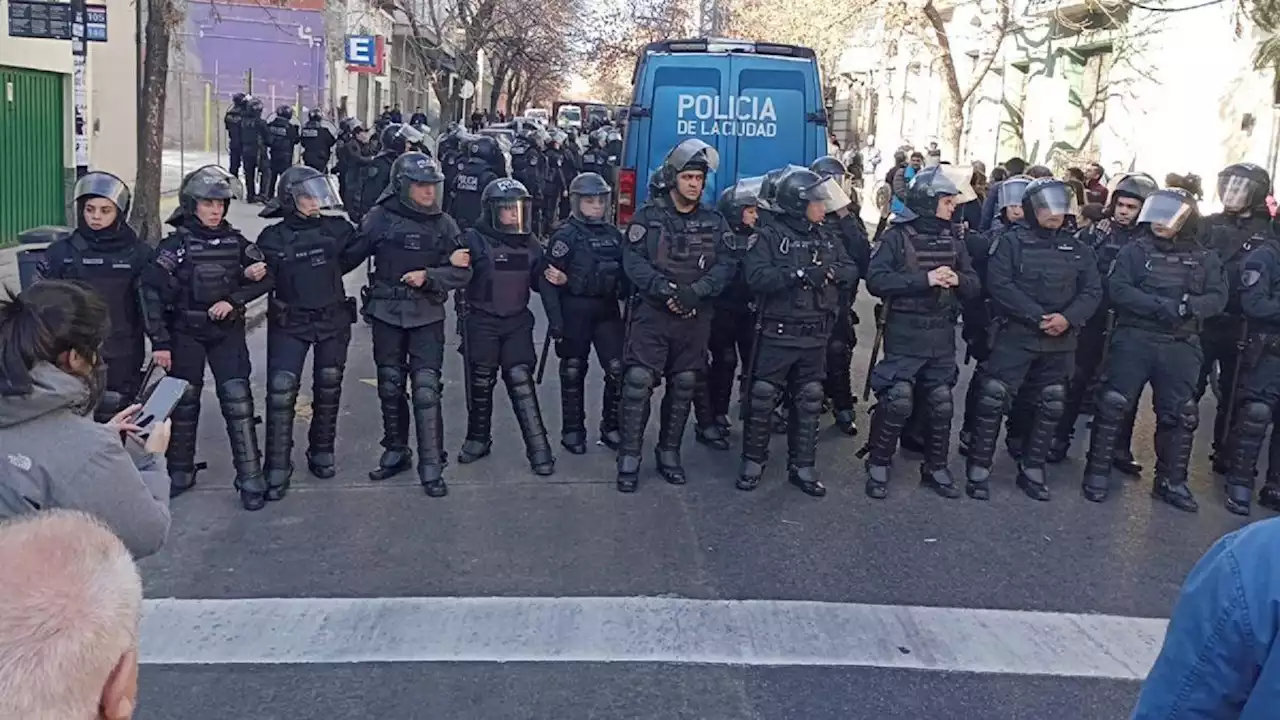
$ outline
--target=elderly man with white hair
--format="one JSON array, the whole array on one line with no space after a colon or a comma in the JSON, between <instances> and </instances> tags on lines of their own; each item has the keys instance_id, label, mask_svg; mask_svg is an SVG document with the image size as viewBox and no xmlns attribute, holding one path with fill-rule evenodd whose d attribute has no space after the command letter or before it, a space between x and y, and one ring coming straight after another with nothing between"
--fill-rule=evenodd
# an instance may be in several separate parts
<instances>
[{"instance_id":1,"label":"elderly man with white hair","mask_svg":"<svg viewBox=\"0 0 1280 720\"><path fill-rule=\"evenodd\" d=\"M26 515L0 525L0 718L28 720L126 720L133 715L137 693L138 658L137 653L142 594L141 581L133 559L123 543L101 522L80 512L56 510Z\"/></svg>"}]
</instances>

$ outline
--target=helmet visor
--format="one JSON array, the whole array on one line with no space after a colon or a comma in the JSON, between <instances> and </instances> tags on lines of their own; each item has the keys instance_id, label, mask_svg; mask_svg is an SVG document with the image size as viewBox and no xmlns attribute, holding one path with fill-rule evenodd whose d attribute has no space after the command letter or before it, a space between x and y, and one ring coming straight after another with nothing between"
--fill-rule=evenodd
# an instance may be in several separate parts
<instances>
[{"instance_id":1,"label":"helmet visor","mask_svg":"<svg viewBox=\"0 0 1280 720\"><path fill-rule=\"evenodd\" d=\"M802 195L810 202L822 202L824 214L829 214L849 206L852 201L835 176L827 176L818 184L805 190Z\"/></svg>"},{"instance_id":2,"label":"helmet visor","mask_svg":"<svg viewBox=\"0 0 1280 720\"><path fill-rule=\"evenodd\" d=\"M1257 182L1249 178L1238 175L1224 175L1219 178L1218 187L1218 194L1224 208L1227 212L1238 212L1247 208L1255 194L1259 190L1260 186Z\"/></svg>"},{"instance_id":3,"label":"helmet visor","mask_svg":"<svg viewBox=\"0 0 1280 720\"><path fill-rule=\"evenodd\" d=\"M951 182L958 190L956 204L963 204L975 200L977 195L971 184L972 168L950 165L937 165L941 175Z\"/></svg>"},{"instance_id":4,"label":"helmet visor","mask_svg":"<svg viewBox=\"0 0 1280 720\"><path fill-rule=\"evenodd\" d=\"M490 201L491 221L493 229L502 234L517 235L528 234L532 232L532 198L504 198Z\"/></svg>"},{"instance_id":5,"label":"helmet visor","mask_svg":"<svg viewBox=\"0 0 1280 720\"><path fill-rule=\"evenodd\" d=\"M289 191L295 205L303 215L308 215L315 211L341 209L342 203L335 178L329 174L311 178L292 185Z\"/></svg>"},{"instance_id":6,"label":"helmet visor","mask_svg":"<svg viewBox=\"0 0 1280 720\"><path fill-rule=\"evenodd\" d=\"M732 188L731 195L731 201L734 206L743 207L756 206L759 201L760 193L764 179L763 175L740 179Z\"/></svg>"},{"instance_id":7,"label":"helmet visor","mask_svg":"<svg viewBox=\"0 0 1280 720\"><path fill-rule=\"evenodd\" d=\"M677 172L685 171L691 165L705 165L708 173L717 171L720 161L718 150L699 139L691 138L683 141L670 152L666 160L666 164Z\"/></svg>"},{"instance_id":8,"label":"helmet visor","mask_svg":"<svg viewBox=\"0 0 1280 720\"><path fill-rule=\"evenodd\" d=\"M411 207L429 215L435 215L442 212L443 204L443 180L418 180L407 177L402 186L403 201Z\"/></svg>"},{"instance_id":9,"label":"helmet visor","mask_svg":"<svg viewBox=\"0 0 1280 720\"><path fill-rule=\"evenodd\" d=\"M1007 179L1000 183L997 189L997 201L1000 209L1015 206L1021 206L1026 189L1030 182L1029 178L1019 176Z\"/></svg>"},{"instance_id":10,"label":"helmet visor","mask_svg":"<svg viewBox=\"0 0 1280 720\"><path fill-rule=\"evenodd\" d=\"M1074 213L1074 197L1068 186L1064 183L1055 182L1035 190L1029 197L1029 203L1033 211L1038 217L1044 214L1051 215L1066 215Z\"/></svg>"},{"instance_id":11,"label":"helmet visor","mask_svg":"<svg viewBox=\"0 0 1280 720\"><path fill-rule=\"evenodd\" d=\"M238 177L232 175L222 167L211 165L199 169L193 172L184 184L182 193L196 199L240 199L244 197L244 186Z\"/></svg>"},{"instance_id":12,"label":"helmet visor","mask_svg":"<svg viewBox=\"0 0 1280 720\"><path fill-rule=\"evenodd\" d=\"M570 201L572 216L580 221L592 224L604 223L609 216L610 194L571 194Z\"/></svg>"},{"instance_id":13,"label":"helmet visor","mask_svg":"<svg viewBox=\"0 0 1280 720\"><path fill-rule=\"evenodd\" d=\"M77 202L92 197L101 197L110 201L114 204L120 214L128 214L131 199L129 189L120 179L110 174L99 172L93 172L86 175L78 180L74 188L74 198Z\"/></svg>"},{"instance_id":14,"label":"helmet visor","mask_svg":"<svg viewBox=\"0 0 1280 720\"><path fill-rule=\"evenodd\" d=\"M410 125L402 124L399 129L397 135L402 138L408 143L421 143L425 137L423 133Z\"/></svg>"},{"instance_id":15,"label":"helmet visor","mask_svg":"<svg viewBox=\"0 0 1280 720\"><path fill-rule=\"evenodd\" d=\"M1184 200L1171 194L1160 193L1151 196L1145 201L1138 217L1138 223L1147 223L1164 227L1176 232L1180 231L1194 211L1192 205Z\"/></svg>"}]
</instances>

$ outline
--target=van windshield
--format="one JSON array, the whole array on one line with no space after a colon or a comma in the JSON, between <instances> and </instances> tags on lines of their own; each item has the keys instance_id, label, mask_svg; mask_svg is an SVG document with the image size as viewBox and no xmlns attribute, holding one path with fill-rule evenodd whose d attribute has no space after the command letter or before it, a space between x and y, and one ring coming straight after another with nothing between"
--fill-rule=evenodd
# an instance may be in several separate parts
<instances>
[{"instance_id":1,"label":"van windshield","mask_svg":"<svg viewBox=\"0 0 1280 720\"><path fill-rule=\"evenodd\" d=\"M565 107L560 109L558 114L560 119L568 121L581 121L581 109L577 107Z\"/></svg>"}]
</instances>

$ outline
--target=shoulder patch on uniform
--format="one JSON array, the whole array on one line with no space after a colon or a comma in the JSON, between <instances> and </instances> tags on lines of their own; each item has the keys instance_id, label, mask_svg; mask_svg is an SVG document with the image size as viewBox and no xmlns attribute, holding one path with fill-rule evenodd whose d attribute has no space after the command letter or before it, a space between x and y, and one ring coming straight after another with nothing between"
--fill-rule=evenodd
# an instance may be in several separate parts
<instances>
[{"instance_id":1,"label":"shoulder patch on uniform","mask_svg":"<svg viewBox=\"0 0 1280 720\"><path fill-rule=\"evenodd\" d=\"M632 243L636 243L641 241L645 236L647 232L647 228L643 225L637 224L632 224L628 229L627 238Z\"/></svg>"},{"instance_id":2,"label":"shoulder patch on uniform","mask_svg":"<svg viewBox=\"0 0 1280 720\"><path fill-rule=\"evenodd\" d=\"M553 258L559 259L564 257L568 254L570 249L568 244L563 239L556 239L552 245L550 253Z\"/></svg>"},{"instance_id":3,"label":"shoulder patch on uniform","mask_svg":"<svg viewBox=\"0 0 1280 720\"><path fill-rule=\"evenodd\" d=\"M1252 287L1260 281L1261 277L1261 273L1259 270L1250 268L1243 270L1241 278L1242 284L1246 287Z\"/></svg>"},{"instance_id":4,"label":"shoulder patch on uniform","mask_svg":"<svg viewBox=\"0 0 1280 720\"><path fill-rule=\"evenodd\" d=\"M245 255L251 260L255 262L265 262L265 257L261 249L254 243L249 243L245 249Z\"/></svg>"},{"instance_id":5,"label":"shoulder patch on uniform","mask_svg":"<svg viewBox=\"0 0 1280 720\"><path fill-rule=\"evenodd\" d=\"M156 256L156 263L166 271L172 273L176 268L179 262L179 258L176 252L166 249L158 252Z\"/></svg>"},{"instance_id":6,"label":"shoulder patch on uniform","mask_svg":"<svg viewBox=\"0 0 1280 720\"><path fill-rule=\"evenodd\" d=\"M1000 235L997 235L991 242L988 248L987 256L994 256L996 253L1000 245L1001 239Z\"/></svg>"}]
</instances>

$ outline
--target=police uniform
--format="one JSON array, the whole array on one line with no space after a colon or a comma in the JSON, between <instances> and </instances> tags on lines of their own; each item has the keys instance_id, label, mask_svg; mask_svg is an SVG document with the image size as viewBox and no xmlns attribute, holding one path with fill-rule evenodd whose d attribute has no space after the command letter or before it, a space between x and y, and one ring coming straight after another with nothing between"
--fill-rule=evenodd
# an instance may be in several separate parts
<instances>
[{"instance_id":1,"label":"police uniform","mask_svg":"<svg viewBox=\"0 0 1280 720\"><path fill-rule=\"evenodd\" d=\"M857 269L836 234L810 222L805 213L812 203L828 200L822 186L832 181L806 169L781 179L774 204L777 213L750 238L743 265L746 282L759 301L760 325L757 353L751 372L748 408L743 434L743 458L737 486L744 491L756 488L767 460L772 410L782 390L787 387L792 398L788 432L788 480L808 494L821 497L827 492L815 474L817 434L823 400L826 352L843 293L850 293L858 281Z\"/></svg>"},{"instance_id":2,"label":"police uniform","mask_svg":"<svg viewBox=\"0 0 1280 720\"><path fill-rule=\"evenodd\" d=\"M1121 421L1134 408L1146 383L1151 382L1157 424L1155 442L1157 461L1154 495L1184 511L1195 511L1198 506L1186 485L1188 466L1200 413L1195 398L1196 382L1203 358L1199 336L1204 320L1220 313L1226 304L1227 290L1218 255L1196 243L1195 201L1182 190L1160 190L1148 197L1139 216L1140 236L1120 250L1109 277L1109 292L1117 314L1093 425L1083 486L1085 498L1099 503L1108 497L1114 446ZM1152 222L1167 226L1179 232L1173 240L1159 238L1151 229Z\"/></svg>"},{"instance_id":3,"label":"police uniform","mask_svg":"<svg viewBox=\"0 0 1280 720\"><path fill-rule=\"evenodd\" d=\"M238 175L241 167L242 143L240 127L243 117L246 113L246 95L242 93L235 93L232 97L233 104L224 115L224 126L228 135L229 163L229 170L232 175Z\"/></svg>"},{"instance_id":4,"label":"police uniform","mask_svg":"<svg viewBox=\"0 0 1280 720\"><path fill-rule=\"evenodd\" d=\"M449 292L466 286L471 277L471 269L450 265L450 256L463 247L458 227L449 215L440 211L443 176L434 162L419 153L408 153L395 160L389 185L360 226L360 248L373 257L373 268L364 294L363 312L372 327L373 349L383 427L382 452L378 467L368 474L373 481L389 478L412 467L412 452L408 449L409 403L406 397L406 382L412 380L412 404L419 457L417 473L427 495L437 498L448 493L443 476L444 459L441 403L445 307ZM411 199L411 186L417 182L436 185L435 205L423 208ZM407 273L425 270L427 281L420 287L412 287L402 279Z\"/></svg>"},{"instance_id":5,"label":"police uniform","mask_svg":"<svg viewBox=\"0 0 1280 720\"><path fill-rule=\"evenodd\" d=\"M235 485L246 509L257 510L265 503L266 488L254 421L254 409L250 381L251 364L245 336L244 306L271 289L270 276L254 283L245 277L246 268L264 260L258 248L224 220L217 228L207 228L195 217L195 202L201 199L224 199L228 204L237 191L232 178L224 169L210 165L189 174L180 191L180 204L168 222L177 229L160 243L153 262L142 273L142 293L144 316L154 351L170 351L172 365L168 373L191 384L172 414L172 435L167 455L172 495L182 494L194 484L196 471L194 457L202 387L206 362L214 375L222 413L226 423L236 475ZM223 320L211 319L209 309L221 302L228 302L234 310Z\"/></svg>"},{"instance_id":6,"label":"police uniform","mask_svg":"<svg viewBox=\"0 0 1280 720\"><path fill-rule=\"evenodd\" d=\"M627 231L627 243L623 252L623 267L639 298L630 320L624 350L624 383L621 407L621 445L618 458L618 489L623 492L636 491L643 436L648 419L650 398L660 376L667 378L656 457L659 473L671 484L683 484L686 480L679 453L694 394L698 372L705 369L711 319L708 300L721 292L734 275L737 266L724 252L734 235L721 215L699 203L689 212L681 212L671 200L648 203L637 211ZM674 189L680 171L713 169L718 162L714 149L697 140L687 140L669 153L661 171L667 176L664 186Z\"/></svg>"},{"instance_id":7,"label":"police uniform","mask_svg":"<svg viewBox=\"0 0 1280 720\"><path fill-rule=\"evenodd\" d=\"M308 470L319 478L335 476L335 445L341 387L355 312L354 300L346 296L342 277L364 261L351 223L340 217L325 216L305 217L296 212L298 196L314 197L324 209L340 207L340 200L325 175L312 168L301 166L285 170L274 206L263 210L263 217L284 217L280 223L266 227L257 239L274 283L268 310L265 469L269 500L279 500L288 489L292 470L293 424L302 371L308 351L313 349L312 416L309 429Z\"/></svg>"},{"instance_id":8,"label":"police uniform","mask_svg":"<svg viewBox=\"0 0 1280 720\"><path fill-rule=\"evenodd\" d=\"M522 137L515 142L511 150L512 177L522 183L532 196L534 207L534 227L539 235L547 232L541 221L544 192L544 186L546 163L542 153L530 137Z\"/></svg>"},{"instance_id":9,"label":"police uniform","mask_svg":"<svg viewBox=\"0 0 1280 720\"><path fill-rule=\"evenodd\" d=\"M299 143L299 128L292 121L292 107L282 105L276 110L276 115L267 122L265 128L267 149L269 156L269 173L264 175L265 179L260 192L265 198L274 197L279 176L293 164L294 147Z\"/></svg>"},{"instance_id":10,"label":"police uniform","mask_svg":"<svg viewBox=\"0 0 1280 720\"><path fill-rule=\"evenodd\" d=\"M921 480L943 497L956 498L960 493L947 469L953 411L952 389L958 377L955 342L955 327L963 301L977 297L981 289L964 244L955 234L950 220L935 216L940 197L958 195L960 190L935 167L919 171L907 192L905 211L895 216L870 261L866 284L870 293L884 300L884 355L872 370L871 385L877 396L866 450L868 478L865 492L874 499L886 498L890 467L898 440L912 412L914 394L920 393L926 428ZM955 288L931 287L926 274L941 267L950 267L960 279Z\"/></svg>"},{"instance_id":11,"label":"police uniform","mask_svg":"<svg viewBox=\"0 0 1280 720\"><path fill-rule=\"evenodd\" d=\"M1280 404L1280 241L1270 232L1267 240L1246 255L1242 263L1240 300L1243 313L1248 322L1248 335L1237 398L1236 416L1227 450L1226 507L1233 513L1248 516L1257 472L1257 462L1264 438ZM1266 479L1257 501L1266 508L1280 512L1280 443L1273 431Z\"/></svg>"},{"instance_id":12,"label":"police uniform","mask_svg":"<svg viewBox=\"0 0 1280 720\"><path fill-rule=\"evenodd\" d=\"M324 120L319 112L314 112L309 120L299 131L300 143L302 147L302 160L304 164L321 172L327 172L332 154L332 150L337 141L336 133L330 124Z\"/></svg>"},{"instance_id":13,"label":"police uniform","mask_svg":"<svg viewBox=\"0 0 1280 720\"><path fill-rule=\"evenodd\" d=\"M1031 498L1044 501L1050 498L1044 467L1051 440L1062 414L1067 382L1072 372L1077 330L1092 316L1102 298L1101 282L1092 250L1065 229L1042 226L1037 218L1037 211L1066 218L1071 212L1068 186L1058 180L1047 178L1030 182L1023 197L1024 220L1010 225L990 245L987 290L991 298L991 310L997 324L993 347L974 382L979 386L972 440L968 455L966 492L975 499L988 500L990 471L1001 419L1009 410L1010 402L1023 390L1036 401L1023 433L1025 440L1018 462L1017 484ZM1069 322L1066 331L1054 337L1040 327L1045 317L1058 314Z\"/></svg>"},{"instance_id":14,"label":"police uniform","mask_svg":"<svg viewBox=\"0 0 1280 720\"><path fill-rule=\"evenodd\" d=\"M48 247L38 269L39 276L46 279L82 281L94 289L107 306L110 320L110 332L102 347L102 358L106 365L105 389L93 416L100 422L105 422L134 401L140 391L142 367L146 359L142 313L138 294L141 274L151 260L152 248L138 238L126 221L130 205L130 192L122 181L107 173L92 172L78 180L75 189L77 229L69 238L55 242ZM84 222L84 206L88 200L100 197L110 200L116 205L118 213L114 225L94 231Z\"/></svg>"},{"instance_id":15,"label":"police uniform","mask_svg":"<svg viewBox=\"0 0 1280 720\"><path fill-rule=\"evenodd\" d=\"M472 139L468 145L468 157L454 176L448 198L450 214L455 218L462 229L472 228L479 221L483 211L482 195L485 189L494 181L501 177L494 171L500 161L501 149L492 137L478 137Z\"/></svg>"},{"instance_id":16,"label":"police uniform","mask_svg":"<svg viewBox=\"0 0 1280 720\"><path fill-rule=\"evenodd\" d=\"M242 113L238 128L244 173L244 183L246 190L245 201L256 202L261 194L268 194L272 191L265 187L259 188L259 175L265 136L265 123L262 116L263 107L261 101L256 98L249 98L246 102L246 111Z\"/></svg>"},{"instance_id":17,"label":"police uniform","mask_svg":"<svg viewBox=\"0 0 1280 720\"><path fill-rule=\"evenodd\" d=\"M567 200L565 196L568 184L575 175L572 157L567 149L562 146L563 140L556 140L545 150L546 170L546 179L544 187L544 198L543 219L546 226L550 227L559 222L560 218L567 214Z\"/></svg>"},{"instance_id":18,"label":"police uniform","mask_svg":"<svg viewBox=\"0 0 1280 720\"><path fill-rule=\"evenodd\" d=\"M537 239L531 232L531 197L520 182L504 178L493 181L483 192L483 211L477 225L464 233L474 272L466 291L464 330L465 355L470 386L467 435L458 460L465 465L488 455L491 448L492 398L500 368L526 447L526 454L534 473L545 476L554 473L554 461L538 404L533 373L537 360L532 337L534 318L528 307L531 291L543 284L549 285L543 276L545 266ZM511 224L501 220L501 208L513 205L520 214L520 220ZM542 297L554 305L556 294L548 289ZM547 316L558 315L553 306Z\"/></svg>"},{"instance_id":19,"label":"police uniform","mask_svg":"<svg viewBox=\"0 0 1280 720\"><path fill-rule=\"evenodd\" d=\"M594 344L597 361L605 375L600 428L601 441L615 450L619 444L618 414L623 372L622 353L625 331L618 302L629 295L621 264L623 237L605 217L591 218L574 207L568 220L549 240L549 263L568 276L567 284L557 289L559 318L549 318L553 336L558 336L556 351L559 362L562 409L562 445L573 454L586 453L586 438L584 388L589 354ZM570 185L571 207L583 196L608 197L610 188L601 177L583 173Z\"/></svg>"}]
</instances>

